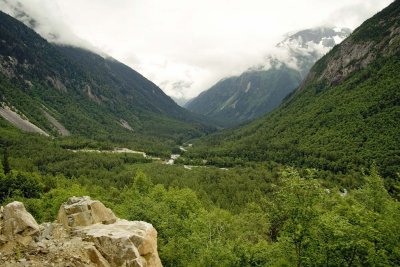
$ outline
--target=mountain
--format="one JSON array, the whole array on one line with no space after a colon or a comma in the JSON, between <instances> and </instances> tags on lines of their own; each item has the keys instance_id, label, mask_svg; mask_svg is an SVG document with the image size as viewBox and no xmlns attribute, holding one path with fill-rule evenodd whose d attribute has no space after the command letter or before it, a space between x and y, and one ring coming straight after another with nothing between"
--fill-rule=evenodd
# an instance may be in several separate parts
<instances>
[{"instance_id":1,"label":"mountain","mask_svg":"<svg viewBox=\"0 0 400 267\"><path fill-rule=\"evenodd\" d=\"M48 135L56 136L69 134L114 142L134 141L139 144L157 139L172 143L183 139L200 135L213 129L204 123L204 119L180 107L158 87L140 74L123 64L107 56L101 56L93 52L79 48L53 44L48 42L22 23L0 11L0 100L1 104L0 114L9 121L22 128L30 123L43 132Z\"/></svg>"},{"instance_id":2,"label":"mountain","mask_svg":"<svg viewBox=\"0 0 400 267\"><path fill-rule=\"evenodd\" d=\"M383 176L392 178L392 182L396 180L400 171L400 89L400 1L395 1L385 9L364 23L339 45L335 47L314 65L304 82L288 97L278 109L249 124L235 130L229 130L210 136L194 146L191 152L187 154L187 158L208 158L210 164L229 165L236 162L263 161L270 161L297 166L315 168L341 174L347 174L367 168L375 163Z\"/></svg>"},{"instance_id":3,"label":"mountain","mask_svg":"<svg viewBox=\"0 0 400 267\"><path fill-rule=\"evenodd\" d=\"M253 67L239 76L231 77L223 79L206 91L188 103L185 107L194 112L205 115L218 121L222 126L231 127L256 118L276 108L281 102L284 97L290 93L297 87L307 74L312 65L321 57L337 44L350 34L350 30L345 28L335 28L321 27L299 31L294 34L288 35L283 41L276 45L275 50L268 56L264 59L264 63Z\"/></svg>"},{"instance_id":4,"label":"mountain","mask_svg":"<svg viewBox=\"0 0 400 267\"><path fill-rule=\"evenodd\" d=\"M177 98L179 97L171 97L179 106L184 107L185 105L189 100L185 98L181 97Z\"/></svg>"}]
</instances>

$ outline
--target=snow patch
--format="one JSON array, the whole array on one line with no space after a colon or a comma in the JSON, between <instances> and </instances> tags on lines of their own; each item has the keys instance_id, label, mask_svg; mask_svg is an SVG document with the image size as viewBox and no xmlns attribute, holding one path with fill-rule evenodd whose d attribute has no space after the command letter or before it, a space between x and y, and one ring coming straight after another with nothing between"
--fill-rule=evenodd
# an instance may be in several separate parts
<instances>
[{"instance_id":1,"label":"snow patch","mask_svg":"<svg viewBox=\"0 0 400 267\"><path fill-rule=\"evenodd\" d=\"M334 30L334 31L338 33L341 33L342 32L342 28L336 27L332 29Z\"/></svg>"}]
</instances>

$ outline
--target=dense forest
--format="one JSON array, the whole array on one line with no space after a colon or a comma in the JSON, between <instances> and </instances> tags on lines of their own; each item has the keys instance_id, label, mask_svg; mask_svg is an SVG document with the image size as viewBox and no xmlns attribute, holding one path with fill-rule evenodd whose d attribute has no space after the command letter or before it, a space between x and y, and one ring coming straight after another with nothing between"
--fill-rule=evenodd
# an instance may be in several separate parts
<instances>
[{"instance_id":1,"label":"dense forest","mask_svg":"<svg viewBox=\"0 0 400 267\"><path fill-rule=\"evenodd\" d=\"M392 5L363 24L347 39L316 63L308 76L299 89L287 97L280 107L269 114L245 126L216 133L200 140L186 156L186 164L197 164L207 158L207 164L222 166L232 166L249 162L273 161L292 166L314 168L335 174L343 184L357 186L358 179L354 179L353 173L361 174L363 170L375 163L382 176L386 177L386 183L392 194L399 198L400 135L399 129L400 121L400 93L399 89L400 79L400 50L398 29L400 28L400 3L396 0Z\"/></svg>"},{"instance_id":2,"label":"dense forest","mask_svg":"<svg viewBox=\"0 0 400 267\"><path fill-rule=\"evenodd\" d=\"M182 140L198 137L215 129L204 117L192 113L180 107L157 86L134 70L110 57L79 48L54 44L48 42L34 31L17 20L0 11L0 101L0 107L7 106L21 114L34 124L52 136L60 136L59 132L47 118L46 113L58 120L73 135L88 139L117 144L134 145L141 149L148 148L154 153L164 153Z\"/></svg>"},{"instance_id":3,"label":"dense forest","mask_svg":"<svg viewBox=\"0 0 400 267\"><path fill-rule=\"evenodd\" d=\"M218 124L224 127L232 127L237 126L258 118L276 108L288 94L294 91L300 84L316 61L337 44L340 40L344 39L351 33L351 29L334 27L316 27L309 29L302 30L293 34L289 34L275 46L276 51L264 56L262 62L249 68L239 76L225 77L190 101L184 105L189 110L206 116L211 119L215 120Z\"/></svg>"},{"instance_id":4,"label":"dense forest","mask_svg":"<svg viewBox=\"0 0 400 267\"><path fill-rule=\"evenodd\" d=\"M160 108L142 102L143 106L135 106L135 100L124 99L122 90L138 80L129 80L127 67L85 51L53 46L38 38L33 32L17 24L18 34L28 30L27 36L45 46L44 52L32 52L22 49L25 46L16 40L15 46L0 41L0 52L14 48L13 53L22 57L35 55L31 68L38 71L42 67L56 78L66 66L74 66L65 73L77 76L67 82L76 93L66 96L41 79L49 73L31 73L19 70L32 81L32 87L22 87L24 79L11 79L0 73L0 100L13 105L28 119L51 134L48 136L20 131L0 116L0 205L19 199L39 222L54 221L60 205L72 196L88 195L99 200L114 211L119 218L146 221L154 225L158 233L158 249L163 266L400 266L400 0L396 1L362 25L342 43L315 64L305 82L272 113L239 128L210 133L215 130L204 119L185 111L183 114L162 92L156 91L155 85L134 75L140 82L133 87L154 89L164 105ZM50 113L71 129L72 136L60 136L44 117L40 106L45 103ZM102 105L87 98L87 93L78 90L80 82L88 83L106 97ZM121 127L115 119L122 117L139 127L133 132ZM140 153L111 153L116 147L143 151L152 157L145 157ZM113 105L109 89L117 84L122 91L114 92L122 105ZM60 73L52 73L47 64L61 64ZM182 155L172 165L165 164L173 153ZM9 16L1 18L12 26ZM115 69L112 76L104 68ZM50 55L60 55L53 60Z\"/></svg>"},{"instance_id":5,"label":"dense forest","mask_svg":"<svg viewBox=\"0 0 400 267\"><path fill-rule=\"evenodd\" d=\"M102 201L114 210L118 216L132 220L144 220L153 224L158 232L159 252L164 266L323 266L394 266L400 264L399 237L400 205L388 193L374 165L357 178L362 186L352 191L338 186L326 187L315 169L296 169L272 163L226 169L211 167L200 167L189 170L180 165L166 165L146 159L139 155L74 152L64 149L58 140L51 141L44 137L21 133L3 124L1 129L2 163L0 178L0 199L3 204L18 200L24 202L31 213L41 222L54 220L60 204L73 195L89 195Z\"/></svg>"}]
</instances>

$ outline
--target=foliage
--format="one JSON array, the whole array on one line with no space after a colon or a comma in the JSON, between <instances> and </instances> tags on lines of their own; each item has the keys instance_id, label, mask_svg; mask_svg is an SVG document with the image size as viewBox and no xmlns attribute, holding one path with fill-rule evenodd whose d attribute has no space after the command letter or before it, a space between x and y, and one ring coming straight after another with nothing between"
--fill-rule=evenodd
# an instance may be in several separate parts
<instances>
[{"instance_id":1,"label":"foliage","mask_svg":"<svg viewBox=\"0 0 400 267\"><path fill-rule=\"evenodd\" d=\"M227 169L212 167L193 167L190 171L181 165L169 166L147 160L138 155L101 153L75 152L64 149L58 140L50 141L44 137L22 133L6 125L1 130L0 144L7 144L9 151L9 163L13 170L8 175L0 174L0 191L3 204L16 200L22 201L39 222L55 220L59 205L71 196L86 195L102 201L120 217L132 220L144 220L153 224L158 232L159 252L164 266L266 266L321 265L332 266L355 265L397 265L400 260L399 241L399 203L391 199L374 167L365 178L354 174L362 186L357 190L349 190L348 194L342 197L336 183L327 183L322 171L287 168L278 164L268 163L248 165Z\"/></svg>"},{"instance_id":2,"label":"foliage","mask_svg":"<svg viewBox=\"0 0 400 267\"><path fill-rule=\"evenodd\" d=\"M268 186L270 192L248 198L254 191L254 187L242 188L226 193L243 196L227 200L231 205L224 203L225 209L218 206L225 192L216 190L205 192L206 185L212 180L216 189L224 187L224 171L212 168L193 173L178 166L164 166L177 174L186 174L181 177L177 176L173 186L169 180L171 174L157 168L158 164L135 165L134 173L121 189L117 189L119 181L110 181L108 187L98 186L96 176L90 176L68 179L62 175L45 175L23 173L23 177L36 177L36 181L41 181L40 196L15 194L5 199L4 203L17 199L24 202L29 210L40 221L49 221L55 218L59 205L72 195L89 195L102 201L116 212L118 216L131 220L144 220L153 224L158 232L159 252L164 266L309 266L378 265L387 266L396 265L400 260L400 252L397 248L400 240L398 223L400 204L391 198L383 186L382 178L373 169L370 176L366 176L364 185L359 189L342 196L337 189L324 189L313 171L306 172L304 177L292 168L283 169L278 180L271 179L258 181L261 187ZM258 176L257 170L248 171L238 174L237 181L231 181L238 185L247 181L250 175ZM211 176L211 180L206 181L202 176L187 182L186 178L191 176L196 177L202 173ZM184 184L191 184L191 190ZM160 182L154 183L150 177Z\"/></svg>"},{"instance_id":3,"label":"foliage","mask_svg":"<svg viewBox=\"0 0 400 267\"><path fill-rule=\"evenodd\" d=\"M286 95L294 90L300 84L302 77L300 72L284 65L279 67L273 67L267 70L248 71L239 76L231 77L222 80L206 91L202 93L197 97L189 102L186 106L190 111L205 115L213 120L217 121L222 127L230 127L239 125L256 118L270 111L278 106ZM308 66L307 71L308 69L312 66Z\"/></svg>"},{"instance_id":4,"label":"foliage","mask_svg":"<svg viewBox=\"0 0 400 267\"><path fill-rule=\"evenodd\" d=\"M7 146L4 150L3 154L2 165L4 174L7 175L9 172L10 174L11 169L8 158L8 149Z\"/></svg>"},{"instance_id":5,"label":"foliage","mask_svg":"<svg viewBox=\"0 0 400 267\"><path fill-rule=\"evenodd\" d=\"M70 122L65 117L63 122L83 125L85 120L93 120L94 124L83 129L87 135L53 139L17 130L0 118L0 150L3 154L2 167L0 174L0 201L3 205L15 200L22 201L39 222L55 220L59 206L71 196L88 195L103 202L121 218L148 221L157 228L159 253L165 266L400 266L400 205L393 190L398 186L399 158L398 152L399 98L398 90L400 62L397 54L392 57L379 60L335 86L315 82L286 100L285 107L245 127L232 131L224 131L203 141L207 146L198 143L177 162L195 164L197 166L167 165L133 154L78 151L87 148L109 150L117 144L133 148L142 140L147 140L143 146L166 157L170 148L176 148L176 144L163 129L157 137L145 138L145 134L158 129L150 127L135 139L116 136L120 133L97 128L96 123L115 127L107 112L90 102L83 110L94 115L81 117L79 108ZM21 110L38 107L36 101L44 96L38 88L46 90L46 85L37 81L41 74L53 74L50 69L43 65L44 73L34 67L26 78L32 78L35 87L29 92L37 95L33 98L10 81L0 80L0 91L15 96L15 105ZM92 76L85 66L92 61L97 72L102 73L101 59L90 54L74 60L82 72L61 68L54 68L61 74L75 74L69 85L76 89L82 74ZM25 48L34 50L44 42L27 28L13 25L6 19L0 26L3 30L9 26L9 40L24 32L31 35L32 45ZM19 49L24 42L15 40L16 45L0 48L12 50L20 62L33 62L34 54ZM175 120L161 116L155 125L175 128ZM50 46L39 56L48 59L57 54L58 48ZM119 64L108 67L118 69L127 80L130 72ZM71 100L52 90L61 106ZM32 120L45 128L46 122L32 112ZM171 135L183 142L180 128ZM64 67L66 58L62 56L54 61ZM77 51L65 48L63 53L73 54ZM106 85L110 79L101 77L101 84ZM122 82L117 78L110 83ZM168 144L160 145L164 139ZM55 116L58 110L53 106Z\"/></svg>"},{"instance_id":6,"label":"foliage","mask_svg":"<svg viewBox=\"0 0 400 267\"><path fill-rule=\"evenodd\" d=\"M375 163L379 171L386 179L386 184L392 194L399 197L397 173L400 172L400 156L399 152L400 136L399 128L400 122L400 96L398 88L400 81L400 52L386 57L382 56L359 71L354 73L341 83L336 85L327 84L310 79L279 108L266 116L240 128L220 132L206 137L198 142L194 142L193 149L189 150L181 161L189 165L191 161L200 161L205 158L210 165L223 166L235 165L237 161L241 163L273 161L283 164L304 168L313 168L334 173L339 180L341 176L351 177L355 173L361 174L363 170ZM355 187L359 185L356 180L341 180L342 185Z\"/></svg>"},{"instance_id":7,"label":"foliage","mask_svg":"<svg viewBox=\"0 0 400 267\"><path fill-rule=\"evenodd\" d=\"M36 173L14 172L13 172L0 176L0 201L4 201L4 199L8 197L19 196L28 198L32 198L39 197L41 192L42 193L44 189L44 185L41 176Z\"/></svg>"},{"instance_id":8,"label":"foliage","mask_svg":"<svg viewBox=\"0 0 400 267\"><path fill-rule=\"evenodd\" d=\"M53 136L60 136L59 132L47 118L45 112L57 119L74 136L115 144L131 145L157 154L157 149L170 150L180 140L185 140L200 136L215 129L202 117L191 113L177 105L154 84L135 71L115 60L108 57L103 57L92 52L75 47L62 46L49 43L22 23L0 11L0 34L2 38L0 45L0 64L3 71L0 71L0 105L6 104L25 116L31 122Z\"/></svg>"}]
</instances>

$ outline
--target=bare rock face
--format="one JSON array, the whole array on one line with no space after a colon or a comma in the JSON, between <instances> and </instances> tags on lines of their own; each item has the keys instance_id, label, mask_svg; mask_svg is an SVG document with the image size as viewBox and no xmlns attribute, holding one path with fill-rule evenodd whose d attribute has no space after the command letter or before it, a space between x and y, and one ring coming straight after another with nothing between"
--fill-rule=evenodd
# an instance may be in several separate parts
<instances>
[{"instance_id":1,"label":"bare rock face","mask_svg":"<svg viewBox=\"0 0 400 267\"><path fill-rule=\"evenodd\" d=\"M107 208L99 201L90 199L90 197L72 197L65 203L60 208L57 219L59 223L63 224L65 228L71 230L72 235L81 237L84 240L94 243L96 248L105 259L110 266L162 266L157 250L157 231L151 224L144 222L120 220L114 214L111 210ZM92 253L92 257L97 257L96 253Z\"/></svg>"},{"instance_id":2,"label":"bare rock face","mask_svg":"<svg viewBox=\"0 0 400 267\"><path fill-rule=\"evenodd\" d=\"M39 226L36 221L31 214L27 212L22 202L15 201L6 205L2 213L2 225L1 230L3 235L9 240L14 240L20 236L25 237L29 236L33 236L39 233Z\"/></svg>"},{"instance_id":3,"label":"bare rock face","mask_svg":"<svg viewBox=\"0 0 400 267\"><path fill-rule=\"evenodd\" d=\"M61 223L67 228L72 227L83 226L87 226L98 223L106 224L110 224L116 222L117 218L111 210L107 208L99 201L95 200L91 200L90 197L85 196L83 197L73 197L69 198L67 202L60 207L57 220Z\"/></svg>"},{"instance_id":4,"label":"bare rock face","mask_svg":"<svg viewBox=\"0 0 400 267\"><path fill-rule=\"evenodd\" d=\"M54 266L58 267L71 266L81 266L112 267L117 266L162 267L157 250L157 231L151 224L140 221L130 221L118 219L111 210L105 207L101 202L85 197L72 197L60 207L58 215L58 222L50 223L45 223L38 225L32 215L27 212L23 204L19 202L10 203L5 208L1 207L0 212L0 266Z\"/></svg>"},{"instance_id":5,"label":"bare rock face","mask_svg":"<svg viewBox=\"0 0 400 267\"><path fill-rule=\"evenodd\" d=\"M130 221L118 219L111 210L107 208L100 202L95 200L91 200L90 197L72 197L65 203L60 208L58 215L58 222L64 225L65 229L70 229L72 235L80 237L86 241L92 242L103 257L110 266L136 266L140 267L149 266L162 266L157 250L157 231L151 224L139 221ZM95 257L95 253L93 253L92 257Z\"/></svg>"},{"instance_id":6,"label":"bare rock face","mask_svg":"<svg viewBox=\"0 0 400 267\"><path fill-rule=\"evenodd\" d=\"M114 224L105 225L99 224L83 227L77 227L75 233L80 236L85 240L93 242L96 247L112 266L162 266L157 250L157 233L154 227L148 223L140 221L117 220Z\"/></svg>"},{"instance_id":7,"label":"bare rock face","mask_svg":"<svg viewBox=\"0 0 400 267\"><path fill-rule=\"evenodd\" d=\"M343 41L332 54L332 56L326 63L324 70L316 78L320 81L326 80L330 84L335 85L340 83L353 73L361 69L365 68L379 56L390 57L400 50L400 46L395 44L400 43L400 25L389 27L389 33L384 38L377 40L371 40L358 42L351 37ZM312 70L306 80L312 80L316 74L314 70ZM400 19L398 15L396 19Z\"/></svg>"}]
</instances>

